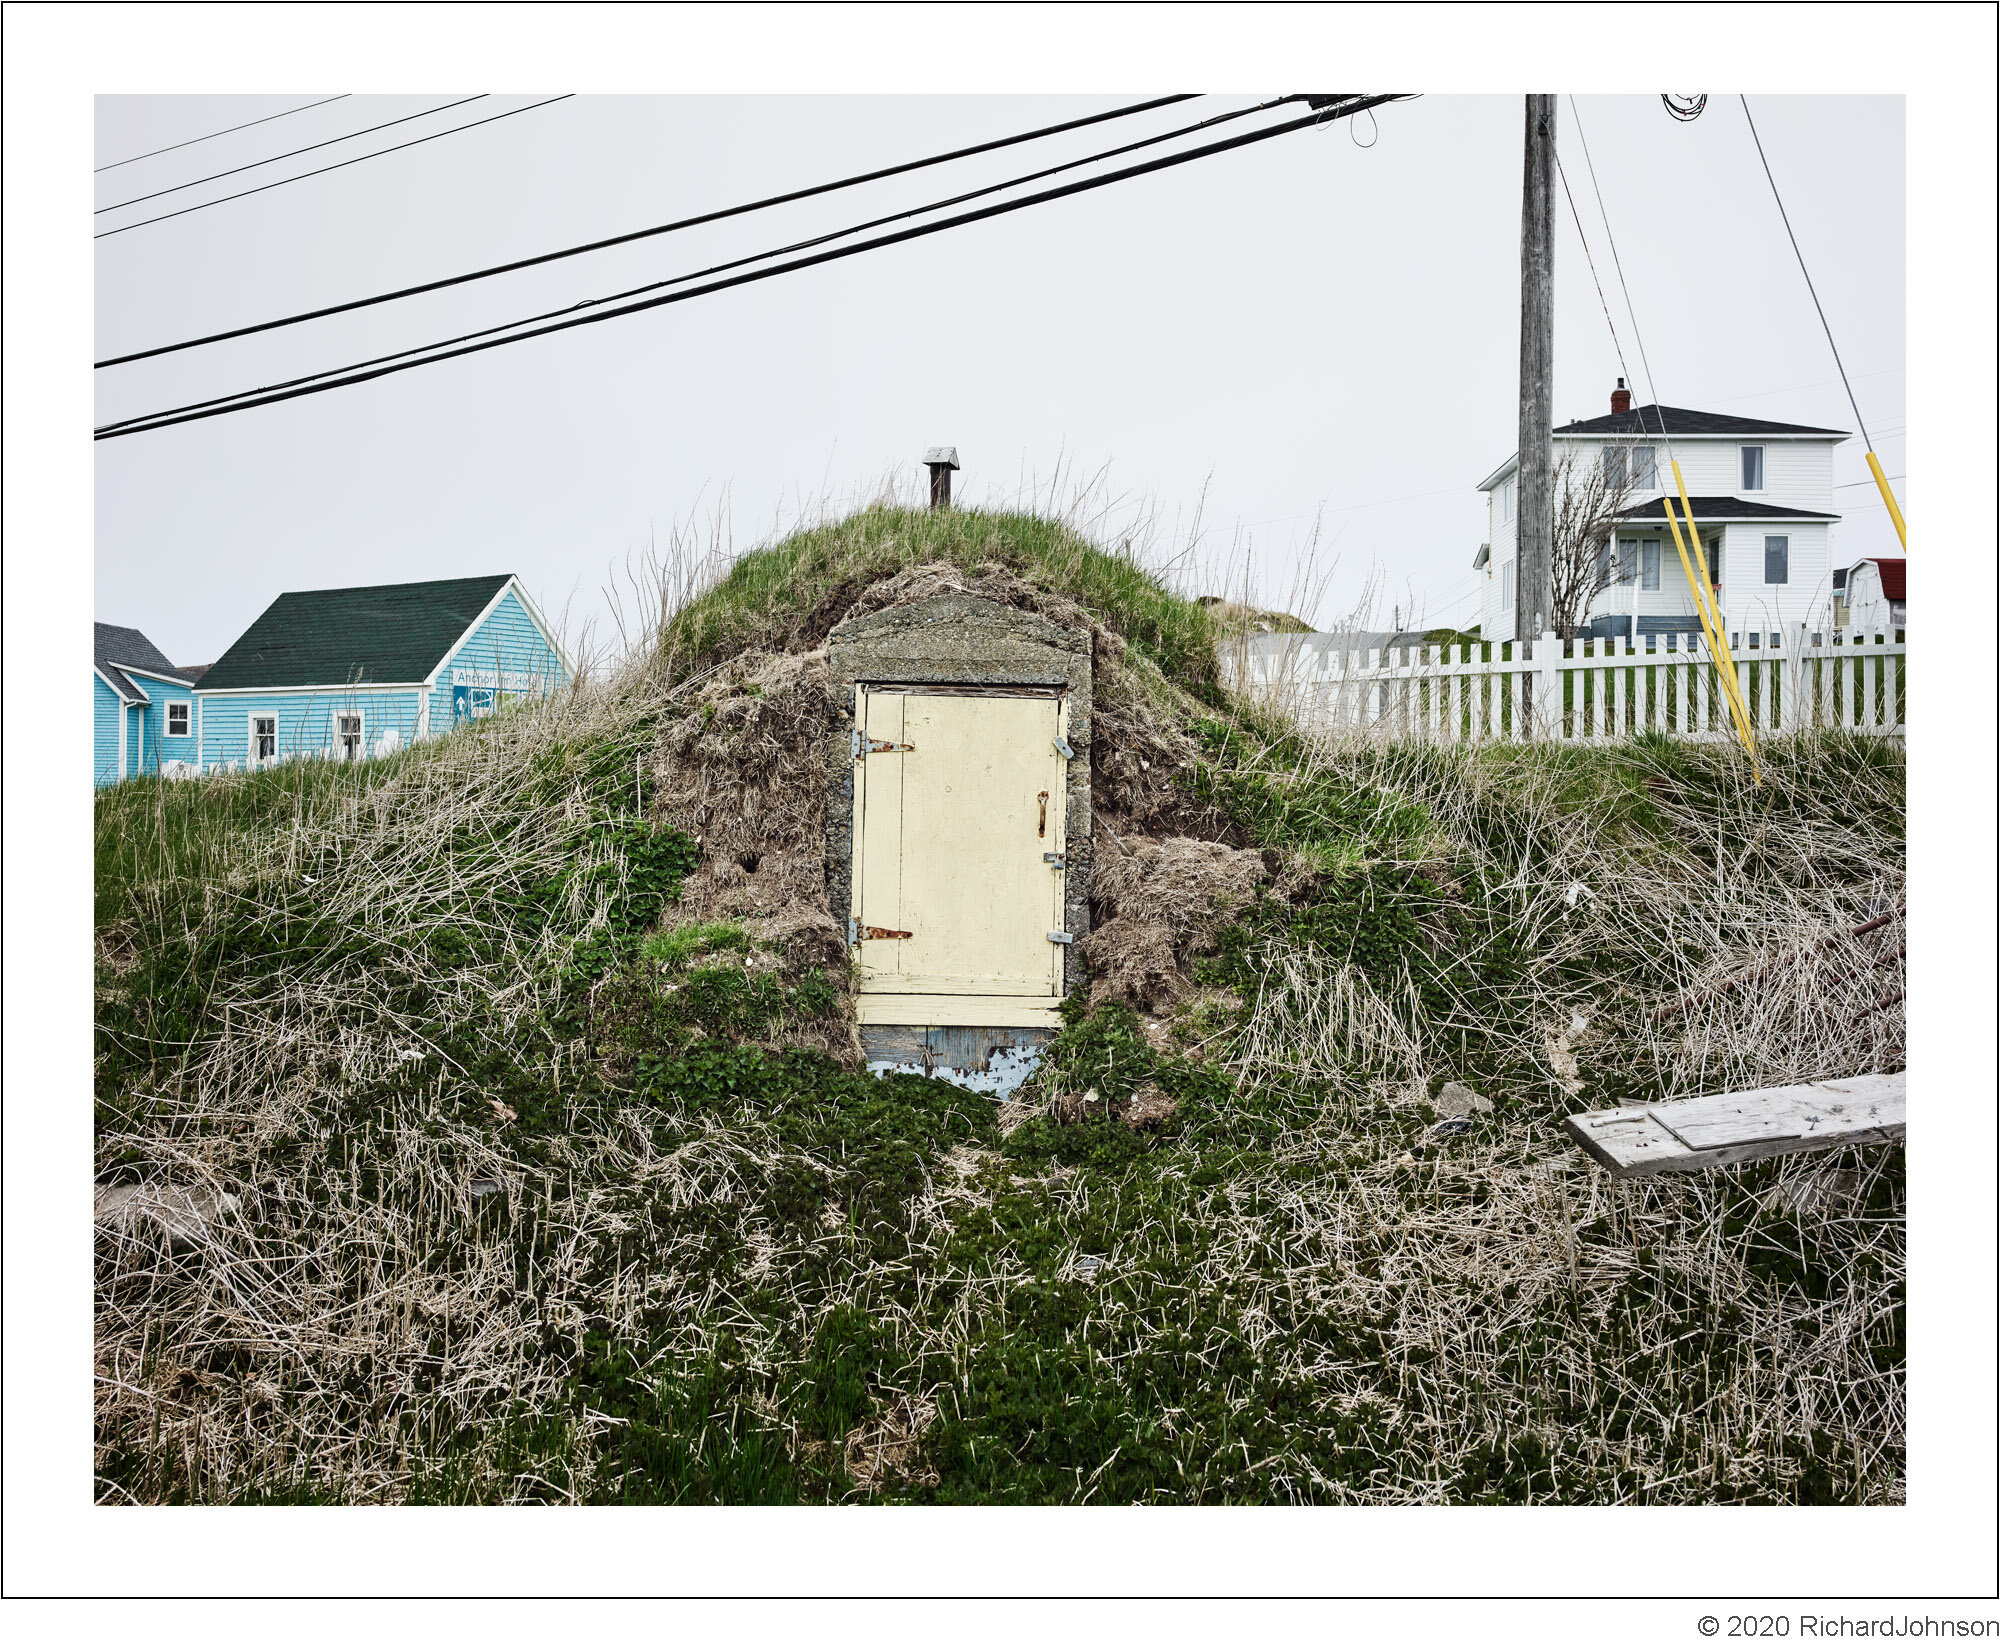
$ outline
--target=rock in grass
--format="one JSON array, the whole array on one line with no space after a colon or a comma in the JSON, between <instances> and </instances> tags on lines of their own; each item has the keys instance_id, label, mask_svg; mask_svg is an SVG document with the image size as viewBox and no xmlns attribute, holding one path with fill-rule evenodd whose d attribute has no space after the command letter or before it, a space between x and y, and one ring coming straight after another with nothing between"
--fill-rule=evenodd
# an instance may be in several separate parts
<instances>
[{"instance_id":1,"label":"rock in grass","mask_svg":"<svg viewBox=\"0 0 2000 1646\"><path fill-rule=\"evenodd\" d=\"M1468 1086L1457 1082L1449 1082L1442 1089L1433 1103L1434 1112L1441 1119L1455 1119L1494 1112L1491 1101Z\"/></svg>"},{"instance_id":2,"label":"rock in grass","mask_svg":"<svg viewBox=\"0 0 2000 1646\"><path fill-rule=\"evenodd\" d=\"M1156 1084L1148 1083L1134 1092L1122 1111L1121 1118L1126 1126L1136 1131L1162 1129L1172 1121L1177 1113L1178 1104Z\"/></svg>"},{"instance_id":3,"label":"rock in grass","mask_svg":"<svg viewBox=\"0 0 2000 1646\"><path fill-rule=\"evenodd\" d=\"M147 1225L165 1234L174 1247L196 1246L212 1225L241 1209L237 1196L205 1189L190 1189L171 1184L97 1185L94 1190L94 1223L99 1229L120 1236L131 1236Z\"/></svg>"}]
</instances>

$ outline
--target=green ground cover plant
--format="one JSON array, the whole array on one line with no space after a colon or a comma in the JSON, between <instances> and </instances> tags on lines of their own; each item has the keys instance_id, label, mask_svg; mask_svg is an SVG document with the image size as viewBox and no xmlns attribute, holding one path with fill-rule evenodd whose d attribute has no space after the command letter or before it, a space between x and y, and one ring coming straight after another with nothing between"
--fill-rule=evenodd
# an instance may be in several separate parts
<instances>
[{"instance_id":1,"label":"green ground cover plant","mask_svg":"<svg viewBox=\"0 0 2000 1646\"><path fill-rule=\"evenodd\" d=\"M1903 1487L1903 1153L1844 1150L1664 1181L1614 1183L1563 1139L1562 1115L1614 1102L1902 1066L1900 916L1865 948L1837 936L1903 898L1902 754L1863 738L1773 739L1759 786L1728 747L1645 739L1593 749L1465 748L1318 738L1221 690L1210 612L1052 519L871 509L746 555L708 588L663 601L658 628L613 675L374 763L124 785L97 796L97 1185L178 1196L193 1215L98 1215L96 1494L102 1502L1899 1502ZM1175 779L1273 869L1196 961L1191 995L1160 1019L1078 995L1035 1082L1004 1106L934 1078L871 1076L786 1035L844 1009L840 977L784 967L739 923L669 918L703 848L648 805L642 758L731 647L815 642L869 584L932 562L1005 566L1121 635L1134 688L1184 725L1199 753ZM1472 1086L1492 1108L1441 1119L1445 1083Z\"/></svg>"}]
</instances>

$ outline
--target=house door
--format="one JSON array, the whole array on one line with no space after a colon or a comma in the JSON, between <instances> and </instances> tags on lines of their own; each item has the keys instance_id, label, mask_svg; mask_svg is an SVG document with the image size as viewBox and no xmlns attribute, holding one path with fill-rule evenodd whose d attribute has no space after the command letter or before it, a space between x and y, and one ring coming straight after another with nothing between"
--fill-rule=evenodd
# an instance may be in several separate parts
<instances>
[{"instance_id":1,"label":"house door","mask_svg":"<svg viewBox=\"0 0 2000 1646\"><path fill-rule=\"evenodd\" d=\"M1067 702L1063 694L962 694L939 688L862 687L857 708L852 887L853 948L860 970L860 1021L1028 1027L1050 1022L1062 987L1064 946L1049 935L1063 928L1066 761L1057 744L1066 732Z\"/></svg>"}]
</instances>

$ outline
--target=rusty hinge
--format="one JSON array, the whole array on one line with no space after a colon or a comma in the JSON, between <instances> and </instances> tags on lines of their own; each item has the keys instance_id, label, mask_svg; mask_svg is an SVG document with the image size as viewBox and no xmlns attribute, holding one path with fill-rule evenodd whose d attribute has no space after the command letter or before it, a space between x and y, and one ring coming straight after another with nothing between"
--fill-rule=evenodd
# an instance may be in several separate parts
<instances>
[{"instance_id":1,"label":"rusty hinge","mask_svg":"<svg viewBox=\"0 0 2000 1646\"><path fill-rule=\"evenodd\" d=\"M861 926L860 937L864 940L881 940L910 939L913 935L911 931L889 929L873 926Z\"/></svg>"},{"instance_id":2,"label":"rusty hinge","mask_svg":"<svg viewBox=\"0 0 2000 1646\"><path fill-rule=\"evenodd\" d=\"M859 760L870 754L914 752L914 744L898 743L864 737L857 731L851 734L851 747L854 759Z\"/></svg>"},{"instance_id":3,"label":"rusty hinge","mask_svg":"<svg viewBox=\"0 0 2000 1646\"><path fill-rule=\"evenodd\" d=\"M1038 838L1045 837L1046 832L1049 791L1041 791L1038 795L1039 810L1038 833Z\"/></svg>"}]
</instances>

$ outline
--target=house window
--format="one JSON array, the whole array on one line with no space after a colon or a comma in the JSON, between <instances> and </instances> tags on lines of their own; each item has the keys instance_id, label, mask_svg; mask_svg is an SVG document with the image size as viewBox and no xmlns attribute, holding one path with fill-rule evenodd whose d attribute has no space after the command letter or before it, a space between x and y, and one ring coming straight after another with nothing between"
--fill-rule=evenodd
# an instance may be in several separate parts
<instances>
[{"instance_id":1,"label":"house window","mask_svg":"<svg viewBox=\"0 0 2000 1646\"><path fill-rule=\"evenodd\" d=\"M1511 523L1515 517L1514 483L1510 480L1502 485L1500 489L1501 517L1503 523Z\"/></svg>"},{"instance_id":2,"label":"house window","mask_svg":"<svg viewBox=\"0 0 2000 1646\"><path fill-rule=\"evenodd\" d=\"M1784 535L1767 535L1764 540L1764 580L1766 584L1784 584L1788 583L1789 557L1789 538Z\"/></svg>"},{"instance_id":3,"label":"house window","mask_svg":"<svg viewBox=\"0 0 2000 1646\"><path fill-rule=\"evenodd\" d=\"M275 716L253 716L250 723L250 740L253 759L260 763L274 759L277 752L277 720Z\"/></svg>"},{"instance_id":4,"label":"house window","mask_svg":"<svg viewBox=\"0 0 2000 1646\"><path fill-rule=\"evenodd\" d=\"M1655 489L1658 484L1655 456L1655 448L1649 445L1639 445L1632 448L1631 481L1633 487L1640 490Z\"/></svg>"},{"instance_id":5,"label":"house window","mask_svg":"<svg viewBox=\"0 0 2000 1646\"><path fill-rule=\"evenodd\" d=\"M1504 564L1502 578L1502 601L1503 609L1512 610L1516 597L1516 562L1511 559Z\"/></svg>"},{"instance_id":6,"label":"house window","mask_svg":"<svg viewBox=\"0 0 2000 1646\"><path fill-rule=\"evenodd\" d=\"M1844 592L1846 588L1848 573L1847 569L1835 569L1832 574L1832 589L1837 592Z\"/></svg>"},{"instance_id":7,"label":"house window","mask_svg":"<svg viewBox=\"0 0 2000 1646\"><path fill-rule=\"evenodd\" d=\"M166 707L166 736L177 738L184 738L190 735L190 704L183 702L169 702Z\"/></svg>"},{"instance_id":8,"label":"house window","mask_svg":"<svg viewBox=\"0 0 2000 1646\"><path fill-rule=\"evenodd\" d=\"M336 716L336 741L338 758L344 762L356 762L362 757L363 733L362 715L358 713L341 713Z\"/></svg>"},{"instance_id":9,"label":"house window","mask_svg":"<svg viewBox=\"0 0 2000 1646\"><path fill-rule=\"evenodd\" d=\"M1640 586L1642 590L1656 591L1660 588L1661 558L1661 540L1648 538L1640 543Z\"/></svg>"},{"instance_id":10,"label":"house window","mask_svg":"<svg viewBox=\"0 0 2000 1646\"><path fill-rule=\"evenodd\" d=\"M1760 446L1746 446L1741 448L1741 484L1744 491L1761 491L1764 487L1764 448Z\"/></svg>"},{"instance_id":11,"label":"house window","mask_svg":"<svg viewBox=\"0 0 2000 1646\"><path fill-rule=\"evenodd\" d=\"M1621 445L1611 445L1603 448L1601 461L1604 480L1607 491L1615 495L1627 486L1628 462L1628 449Z\"/></svg>"}]
</instances>

